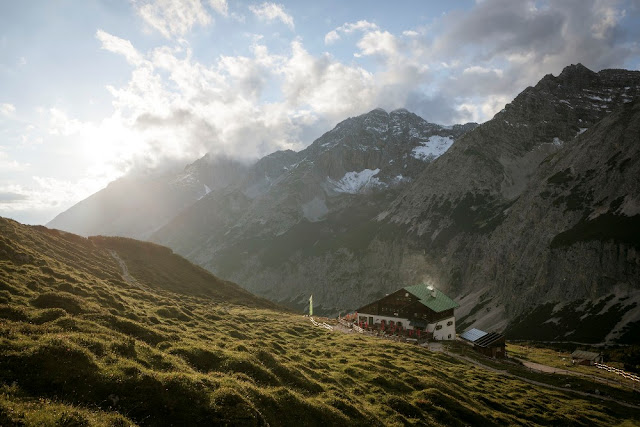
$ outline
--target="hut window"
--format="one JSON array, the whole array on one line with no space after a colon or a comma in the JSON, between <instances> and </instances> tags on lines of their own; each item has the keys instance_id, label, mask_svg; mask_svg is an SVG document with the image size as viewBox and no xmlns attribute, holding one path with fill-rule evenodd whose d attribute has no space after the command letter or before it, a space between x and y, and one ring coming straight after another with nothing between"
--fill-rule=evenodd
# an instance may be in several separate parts
<instances>
[{"instance_id":1,"label":"hut window","mask_svg":"<svg viewBox=\"0 0 640 427\"><path fill-rule=\"evenodd\" d=\"M435 329L437 330L441 330L442 329L442 325L437 325Z\"/></svg>"},{"instance_id":2,"label":"hut window","mask_svg":"<svg viewBox=\"0 0 640 427\"><path fill-rule=\"evenodd\" d=\"M451 326L453 323L453 321L448 321L447 324L447 326Z\"/></svg>"}]
</instances>

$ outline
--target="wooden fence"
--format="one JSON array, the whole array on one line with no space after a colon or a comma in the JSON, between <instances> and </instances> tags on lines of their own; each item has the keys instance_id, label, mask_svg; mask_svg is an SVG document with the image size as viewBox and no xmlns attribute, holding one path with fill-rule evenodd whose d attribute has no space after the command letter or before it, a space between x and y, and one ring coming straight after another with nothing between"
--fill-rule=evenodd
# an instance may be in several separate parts
<instances>
[{"instance_id":1,"label":"wooden fence","mask_svg":"<svg viewBox=\"0 0 640 427\"><path fill-rule=\"evenodd\" d=\"M316 326L324 328L329 330L333 330L333 326L330 325L325 322L318 322L312 317L310 317L311 322Z\"/></svg>"},{"instance_id":2,"label":"wooden fence","mask_svg":"<svg viewBox=\"0 0 640 427\"><path fill-rule=\"evenodd\" d=\"M640 377L637 375L632 374L622 370L604 364L598 363L594 363L597 368L605 370L612 373L620 375L626 379L637 382L640 382Z\"/></svg>"}]
</instances>

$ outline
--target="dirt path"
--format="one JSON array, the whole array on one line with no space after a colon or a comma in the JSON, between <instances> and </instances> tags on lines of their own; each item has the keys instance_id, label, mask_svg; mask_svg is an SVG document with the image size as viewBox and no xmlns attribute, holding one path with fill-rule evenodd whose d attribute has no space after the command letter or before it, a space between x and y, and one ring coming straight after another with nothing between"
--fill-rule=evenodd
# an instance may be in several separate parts
<instances>
[{"instance_id":1,"label":"dirt path","mask_svg":"<svg viewBox=\"0 0 640 427\"><path fill-rule=\"evenodd\" d=\"M553 367L546 365L517 358L513 358L521 363L526 367L532 370L548 373L575 376L586 378L592 381L595 381L605 385L609 385L614 384L622 386L626 388L633 389L633 387L623 382L622 381L604 378L580 372L570 371L565 369Z\"/></svg>"},{"instance_id":2,"label":"dirt path","mask_svg":"<svg viewBox=\"0 0 640 427\"><path fill-rule=\"evenodd\" d=\"M584 396L617 403L623 406L635 409L640 409L640 406L620 401L610 397L569 389L571 388L560 387L522 377L508 372L505 370L501 370L485 365L474 359L454 353L446 352L444 353L458 359L463 360L483 369L491 371L500 375L506 376L517 379L524 382L539 386L576 394ZM534 365L549 368L548 373L562 373L566 372L573 374L571 372L531 362ZM537 366L535 369L540 370Z\"/></svg>"},{"instance_id":3,"label":"dirt path","mask_svg":"<svg viewBox=\"0 0 640 427\"><path fill-rule=\"evenodd\" d=\"M125 262L121 259L115 250L109 250L110 255L117 261L120 267L122 272L122 276L125 281L130 284L137 287L141 287L133 276L131 276L129 272Z\"/></svg>"},{"instance_id":4,"label":"dirt path","mask_svg":"<svg viewBox=\"0 0 640 427\"><path fill-rule=\"evenodd\" d=\"M577 375L581 375L583 374L571 372L560 368L555 368L550 366L528 361L515 358L524 364L523 365L531 369L539 371L546 373L559 373L569 375L575 374Z\"/></svg>"}]
</instances>

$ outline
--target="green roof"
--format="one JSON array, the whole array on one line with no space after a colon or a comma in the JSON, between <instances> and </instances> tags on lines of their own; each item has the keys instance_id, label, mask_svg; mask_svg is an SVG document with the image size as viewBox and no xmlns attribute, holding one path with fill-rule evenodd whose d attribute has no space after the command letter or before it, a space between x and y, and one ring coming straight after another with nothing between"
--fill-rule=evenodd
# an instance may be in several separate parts
<instances>
[{"instance_id":1,"label":"green roof","mask_svg":"<svg viewBox=\"0 0 640 427\"><path fill-rule=\"evenodd\" d=\"M425 284L411 286L403 288L408 292L419 298L420 302L421 303L430 309L435 312L440 312L459 307L459 305L449 297L436 288ZM435 296L431 295L434 290L435 292Z\"/></svg>"}]
</instances>

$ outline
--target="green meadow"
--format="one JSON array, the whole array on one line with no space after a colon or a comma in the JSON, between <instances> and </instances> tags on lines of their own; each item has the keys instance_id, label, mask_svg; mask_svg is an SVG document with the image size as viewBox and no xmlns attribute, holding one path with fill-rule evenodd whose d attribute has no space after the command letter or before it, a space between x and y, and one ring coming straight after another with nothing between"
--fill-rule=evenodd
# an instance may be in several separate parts
<instances>
[{"instance_id":1,"label":"green meadow","mask_svg":"<svg viewBox=\"0 0 640 427\"><path fill-rule=\"evenodd\" d=\"M314 327L309 319L252 295L232 283L221 280L160 246L121 238L85 238L40 227L28 227L0 217L0 426L19 426L310 425L444 425L639 425L640 411L619 404L533 384L464 362L459 358L412 345ZM124 275L120 261L126 265L129 275ZM623 397L628 400L637 397L631 392Z\"/></svg>"}]
</instances>

